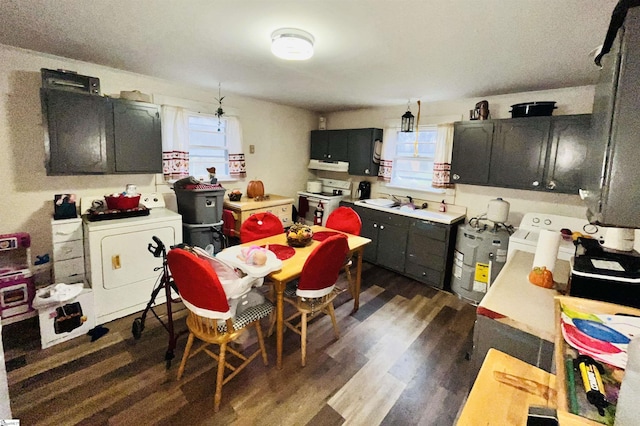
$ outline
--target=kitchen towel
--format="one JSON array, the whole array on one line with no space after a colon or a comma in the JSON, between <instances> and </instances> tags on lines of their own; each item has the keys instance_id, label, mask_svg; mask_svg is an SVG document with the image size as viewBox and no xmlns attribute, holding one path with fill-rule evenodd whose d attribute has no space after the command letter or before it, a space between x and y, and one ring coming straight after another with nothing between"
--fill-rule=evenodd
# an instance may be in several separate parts
<instances>
[{"instance_id":1,"label":"kitchen towel","mask_svg":"<svg viewBox=\"0 0 640 426\"><path fill-rule=\"evenodd\" d=\"M554 272L556 262L558 254L561 237L560 232L542 229L540 232L534 258L533 267L540 267L544 266L548 271Z\"/></svg>"},{"instance_id":2,"label":"kitchen towel","mask_svg":"<svg viewBox=\"0 0 640 426\"><path fill-rule=\"evenodd\" d=\"M223 234L226 236L234 236L235 228L235 218L232 211L227 209L223 209Z\"/></svg>"},{"instance_id":3,"label":"kitchen towel","mask_svg":"<svg viewBox=\"0 0 640 426\"><path fill-rule=\"evenodd\" d=\"M309 205L308 198L305 196L299 196L298 217L303 219L306 215L309 209Z\"/></svg>"}]
</instances>

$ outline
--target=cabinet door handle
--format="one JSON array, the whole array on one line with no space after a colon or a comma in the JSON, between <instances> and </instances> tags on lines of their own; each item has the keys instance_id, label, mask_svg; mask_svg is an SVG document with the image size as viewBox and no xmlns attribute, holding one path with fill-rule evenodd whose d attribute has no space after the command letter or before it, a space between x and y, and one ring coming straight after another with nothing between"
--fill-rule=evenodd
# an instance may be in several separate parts
<instances>
[{"instance_id":1,"label":"cabinet door handle","mask_svg":"<svg viewBox=\"0 0 640 426\"><path fill-rule=\"evenodd\" d=\"M460 179L460 175L456 174L453 174L453 180L458 180Z\"/></svg>"},{"instance_id":2,"label":"cabinet door handle","mask_svg":"<svg viewBox=\"0 0 640 426\"><path fill-rule=\"evenodd\" d=\"M579 190L579 195L581 199L581 200L585 200L585 199L587 196L587 191L581 188Z\"/></svg>"},{"instance_id":3,"label":"cabinet door handle","mask_svg":"<svg viewBox=\"0 0 640 426\"><path fill-rule=\"evenodd\" d=\"M555 181L549 181L547 185L547 189L552 190L556 188L556 184Z\"/></svg>"},{"instance_id":4,"label":"cabinet door handle","mask_svg":"<svg viewBox=\"0 0 640 426\"><path fill-rule=\"evenodd\" d=\"M378 225L374 223L373 226L375 228L379 227L378 226Z\"/></svg>"},{"instance_id":5,"label":"cabinet door handle","mask_svg":"<svg viewBox=\"0 0 640 426\"><path fill-rule=\"evenodd\" d=\"M384 225L380 225L380 229L383 230L384 229Z\"/></svg>"},{"instance_id":6,"label":"cabinet door handle","mask_svg":"<svg viewBox=\"0 0 640 426\"><path fill-rule=\"evenodd\" d=\"M331 154L327 154L327 156L326 157L330 159L331 158Z\"/></svg>"},{"instance_id":7,"label":"cabinet door handle","mask_svg":"<svg viewBox=\"0 0 640 426\"><path fill-rule=\"evenodd\" d=\"M369 169L365 169L364 172L367 176L368 175L370 174L370 170Z\"/></svg>"},{"instance_id":8,"label":"cabinet door handle","mask_svg":"<svg viewBox=\"0 0 640 426\"><path fill-rule=\"evenodd\" d=\"M532 186L534 187L538 187L539 185L539 181L535 180L537 181L533 181Z\"/></svg>"}]
</instances>

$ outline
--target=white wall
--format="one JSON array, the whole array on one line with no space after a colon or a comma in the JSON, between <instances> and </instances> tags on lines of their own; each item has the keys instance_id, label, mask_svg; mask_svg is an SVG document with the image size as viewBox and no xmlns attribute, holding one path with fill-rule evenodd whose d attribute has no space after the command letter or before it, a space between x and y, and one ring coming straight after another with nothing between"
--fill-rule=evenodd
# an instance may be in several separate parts
<instances>
[{"instance_id":1,"label":"white wall","mask_svg":"<svg viewBox=\"0 0 640 426\"><path fill-rule=\"evenodd\" d=\"M372 190L373 194L388 193L412 195L417 201L438 202L444 197L448 202L467 208L467 219L485 212L489 200L500 196L510 203L509 223L515 226L519 224L524 213L531 212L549 213L586 218L586 208L578 196L468 185L456 185L455 196L447 196L386 188L374 179L368 178L374 184ZM594 86L581 86L572 88L465 99L452 101L428 102L421 101L421 114L420 123L425 123L434 117L447 116L457 116L461 120L467 120L471 109L481 100L488 100L492 119L511 118L510 105L518 103L536 101L557 101L557 108L553 114L558 115L591 113L594 94ZM392 119L398 120L406 110L406 104L395 107L383 107L325 114L328 129L371 127L384 128L385 121ZM415 99L411 106L412 114L417 115L417 104Z\"/></svg>"},{"instance_id":2,"label":"white wall","mask_svg":"<svg viewBox=\"0 0 640 426\"><path fill-rule=\"evenodd\" d=\"M41 84L40 68L65 69L100 78L101 90L104 95L118 96L121 90L139 90L144 93L157 94L215 104L218 91L183 85L96 65L4 46L0 45L0 177L3 198L0 204L0 234L24 231L32 235L32 257L52 252L50 221L53 211L53 198L56 193L74 193L79 196L100 195L123 190L127 183L136 184L140 192L167 191L166 187L156 185L159 175L47 176L45 166L44 134L39 91ZM308 111L226 93L223 86L224 106L237 112L242 126L248 175L245 181L223 184L229 189L237 187L246 193L246 181L256 178L264 182L266 192L294 197L297 190L304 189L308 177L307 163L309 156L309 131L317 126L317 114ZM256 154L249 154L249 145L256 145Z\"/></svg>"}]
</instances>

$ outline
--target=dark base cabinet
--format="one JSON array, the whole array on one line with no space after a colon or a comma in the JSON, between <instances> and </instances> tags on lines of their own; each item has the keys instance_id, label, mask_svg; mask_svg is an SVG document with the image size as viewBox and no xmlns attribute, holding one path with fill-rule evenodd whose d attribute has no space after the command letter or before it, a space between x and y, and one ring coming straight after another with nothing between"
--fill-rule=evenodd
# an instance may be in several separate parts
<instances>
[{"instance_id":1,"label":"dark base cabinet","mask_svg":"<svg viewBox=\"0 0 640 426\"><path fill-rule=\"evenodd\" d=\"M407 217L371 209L363 208L356 206L354 208L360 216L362 221L362 225L361 236L371 239L371 243L366 245L364 251L363 259L367 261L402 273L404 270L408 232L410 221Z\"/></svg>"},{"instance_id":2,"label":"dark base cabinet","mask_svg":"<svg viewBox=\"0 0 640 426\"><path fill-rule=\"evenodd\" d=\"M361 236L371 239L371 243L365 246L363 258L364 260L397 272L434 287L446 290L450 289L450 281L453 258L453 254L459 222L448 225L417 219L405 216L357 206L352 206L360 216L362 221L362 227Z\"/></svg>"},{"instance_id":3,"label":"dark base cabinet","mask_svg":"<svg viewBox=\"0 0 640 426\"><path fill-rule=\"evenodd\" d=\"M416 220L410 225L405 268L405 273L416 280L441 289L449 290L453 257L453 251L455 244L458 226L439 224L427 221Z\"/></svg>"}]
</instances>

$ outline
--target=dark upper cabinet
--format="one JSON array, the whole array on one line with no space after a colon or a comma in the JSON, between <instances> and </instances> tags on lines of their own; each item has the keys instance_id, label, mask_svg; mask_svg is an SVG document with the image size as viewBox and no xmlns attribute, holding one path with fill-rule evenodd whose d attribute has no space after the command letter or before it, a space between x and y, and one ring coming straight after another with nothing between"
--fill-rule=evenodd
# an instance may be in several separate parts
<instances>
[{"instance_id":1,"label":"dark upper cabinet","mask_svg":"<svg viewBox=\"0 0 640 426\"><path fill-rule=\"evenodd\" d=\"M142 102L114 99L113 103L114 169L115 173L162 173L162 151L161 136L160 113L159 106Z\"/></svg>"},{"instance_id":2,"label":"dark upper cabinet","mask_svg":"<svg viewBox=\"0 0 640 426\"><path fill-rule=\"evenodd\" d=\"M43 115L46 125L45 147L47 152L47 175L111 174L124 173L162 173L162 149L159 106L151 104L103 97L52 89L41 89Z\"/></svg>"},{"instance_id":3,"label":"dark upper cabinet","mask_svg":"<svg viewBox=\"0 0 640 426\"><path fill-rule=\"evenodd\" d=\"M610 52L603 57L603 65L595 91L592 122L593 126L593 137L587 151L587 164L591 165L584 171L584 185L580 194L588 207L587 217L590 221L604 225L618 227L640 228L640 189L640 169L637 162L640 157L640 121L638 113L640 109L640 19L640 7L629 8L623 25L618 34Z\"/></svg>"},{"instance_id":4,"label":"dark upper cabinet","mask_svg":"<svg viewBox=\"0 0 640 426\"><path fill-rule=\"evenodd\" d=\"M489 181L489 166L494 128L494 121L483 121L481 122L458 122L454 123L454 142L452 156L451 183L475 184L480 185L487 185Z\"/></svg>"},{"instance_id":5,"label":"dark upper cabinet","mask_svg":"<svg viewBox=\"0 0 640 426\"><path fill-rule=\"evenodd\" d=\"M547 189L557 192L578 194L583 182L582 169L592 166L587 162L587 149L591 141L591 114L556 116L551 122L549 146L545 171L544 183Z\"/></svg>"},{"instance_id":6,"label":"dark upper cabinet","mask_svg":"<svg viewBox=\"0 0 640 426\"><path fill-rule=\"evenodd\" d=\"M109 168L107 160L107 153L108 147L106 126L110 108L106 98L67 91L41 89L44 122L46 127L45 148L47 152L47 175L98 174L107 173Z\"/></svg>"},{"instance_id":7,"label":"dark upper cabinet","mask_svg":"<svg viewBox=\"0 0 640 426\"><path fill-rule=\"evenodd\" d=\"M591 141L591 114L543 117L534 117L494 120L482 122L455 122L452 162L451 182L530 190L539 190L552 192L577 194L583 181L582 171L592 163L587 162L587 148Z\"/></svg>"},{"instance_id":8,"label":"dark upper cabinet","mask_svg":"<svg viewBox=\"0 0 640 426\"><path fill-rule=\"evenodd\" d=\"M374 128L366 128L362 129L352 129L348 130L348 156L349 166L348 173L351 175L366 176L377 176L379 168L383 130Z\"/></svg>"},{"instance_id":9,"label":"dark upper cabinet","mask_svg":"<svg viewBox=\"0 0 640 426\"><path fill-rule=\"evenodd\" d=\"M310 158L325 161L348 161L348 131L344 130L319 130L315 131L311 131L311 143Z\"/></svg>"},{"instance_id":10,"label":"dark upper cabinet","mask_svg":"<svg viewBox=\"0 0 640 426\"><path fill-rule=\"evenodd\" d=\"M493 186L526 189L541 189L543 178L550 125L550 117L532 117L528 118L522 118L499 120L493 142L490 159L489 183Z\"/></svg>"}]
</instances>

